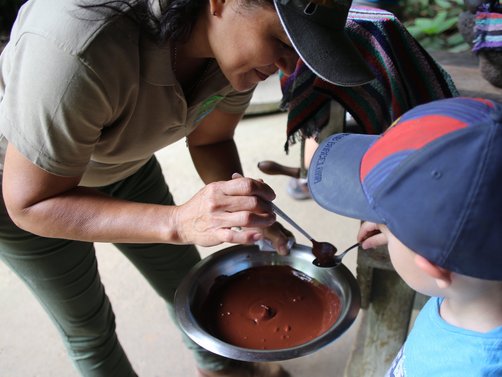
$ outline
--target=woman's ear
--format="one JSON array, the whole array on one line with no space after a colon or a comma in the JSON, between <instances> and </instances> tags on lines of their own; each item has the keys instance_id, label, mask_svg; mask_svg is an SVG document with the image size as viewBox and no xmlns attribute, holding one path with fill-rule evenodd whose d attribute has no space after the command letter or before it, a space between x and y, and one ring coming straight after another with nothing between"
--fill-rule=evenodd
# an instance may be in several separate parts
<instances>
[{"instance_id":1,"label":"woman's ear","mask_svg":"<svg viewBox=\"0 0 502 377\"><path fill-rule=\"evenodd\" d=\"M414 260L416 265L423 271L430 276L435 279L436 283L438 287L443 289L449 287L451 283L451 272L431 262L427 259L420 255L415 254Z\"/></svg>"},{"instance_id":2,"label":"woman's ear","mask_svg":"<svg viewBox=\"0 0 502 377\"><path fill-rule=\"evenodd\" d=\"M225 0L209 0L209 9L210 13L214 16L218 16L221 15L223 9L223 5L225 2Z\"/></svg>"}]
</instances>

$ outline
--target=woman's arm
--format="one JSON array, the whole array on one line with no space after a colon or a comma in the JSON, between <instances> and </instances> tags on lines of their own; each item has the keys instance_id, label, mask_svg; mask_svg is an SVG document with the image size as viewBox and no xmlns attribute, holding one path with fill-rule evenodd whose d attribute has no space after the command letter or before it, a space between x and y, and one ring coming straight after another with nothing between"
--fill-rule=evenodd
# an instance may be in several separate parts
<instances>
[{"instance_id":1,"label":"woman's arm","mask_svg":"<svg viewBox=\"0 0 502 377\"><path fill-rule=\"evenodd\" d=\"M219 182L206 186L182 206L168 206L137 203L112 198L92 189L77 186L81 177L63 177L48 173L35 165L18 152L14 146L9 145L6 155L3 178L3 195L8 212L14 222L23 229L42 236L88 241L146 243L154 242L177 243L193 243L205 246L215 245L222 242L247 243L260 236L258 231L244 233L234 232L229 229L234 226L259 227L267 226L273 223L275 215L263 204L274 197L273 191L266 185L258 181L248 180L244 182Z\"/></svg>"},{"instance_id":2,"label":"woman's arm","mask_svg":"<svg viewBox=\"0 0 502 377\"><path fill-rule=\"evenodd\" d=\"M242 169L236 145L233 138L235 129L243 114L231 114L215 109L209 115L204 118L199 126L188 137L189 150L195 166L201 178L206 184L218 180L227 180L231 179L233 173L237 173L242 174ZM264 237L270 240L278 252L286 255L289 251L287 247L288 240L293 234L278 223L275 224L262 230ZM261 198L243 197L242 201L257 200L256 205L271 211L271 206L267 203L261 203ZM245 184L247 178L237 178L232 180L240 184Z\"/></svg>"},{"instance_id":3,"label":"woman's arm","mask_svg":"<svg viewBox=\"0 0 502 377\"><path fill-rule=\"evenodd\" d=\"M243 114L231 114L215 109L202 120L201 123L187 138L190 153L196 169L200 177L206 184L221 180L230 180L233 173L242 173L242 169L237 148L234 141L234 132Z\"/></svg>"}]
</instances>

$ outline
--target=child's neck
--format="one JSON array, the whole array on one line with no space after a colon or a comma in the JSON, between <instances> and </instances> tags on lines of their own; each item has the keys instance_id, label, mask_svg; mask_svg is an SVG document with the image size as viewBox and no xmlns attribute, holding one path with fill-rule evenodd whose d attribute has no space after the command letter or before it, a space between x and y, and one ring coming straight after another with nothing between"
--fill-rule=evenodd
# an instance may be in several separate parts
<instances>
[{"instance_id":1,"label":"child's neck","mask_svg":"<svg viewBox=\"0 0 502 377\"><path fill-rule=\"evenodd\" d=\"M481 290L463 290L459 293L448 295L443 302L440 309L441 317L447 322L458 327L478 332L488 332L498 327L502 326L502 283L492 282L495 284L489 284Z\"/></svg>"}]
</instances>

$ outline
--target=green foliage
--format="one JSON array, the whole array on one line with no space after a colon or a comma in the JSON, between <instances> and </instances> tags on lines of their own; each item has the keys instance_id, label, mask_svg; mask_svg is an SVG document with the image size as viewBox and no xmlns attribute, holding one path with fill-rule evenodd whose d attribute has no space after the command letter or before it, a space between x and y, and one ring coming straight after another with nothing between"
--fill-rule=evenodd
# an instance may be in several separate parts
<instances>
[{"instance_id":1,"label":"green foliage","mask_svg":"<svg viewBox=\"0 0 502 377\"><path fill-rule=\"evenodd\" d=\"M459 52L468 50L469 46L460 34L457 27L458 17L463 10L464 5L463 0L407 0L403 2L403 15L404 24L408 30L421 44L425 48L430 51L445 50L452 52Z\"/></svg>"},{"instance_id":2,"label":"green foliage","mask_svg":"<svg viewBox=\"0 0 502 377\"><path fill-rule=\"evenodd\" d=\"M17 15L18 10L21 6L26 0L0 0L0 34L8 34Z\"/></svg>"}]
</instances>

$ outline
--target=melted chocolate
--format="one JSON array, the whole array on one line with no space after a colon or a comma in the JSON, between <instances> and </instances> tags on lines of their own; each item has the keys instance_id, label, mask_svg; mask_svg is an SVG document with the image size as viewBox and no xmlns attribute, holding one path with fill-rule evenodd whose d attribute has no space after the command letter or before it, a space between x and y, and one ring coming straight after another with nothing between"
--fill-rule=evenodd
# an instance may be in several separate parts
<instances>
[{"instance_id":1,"label":"melted chocolate","mask_svg":"<svg viewBox=\"0 0 502 377\"><path fill-rule=\"evenodd\" d=\"M222 276L217 279L199 313L199 319L205 329L214 336L228 343L245 348L260 349L278 349L287 348L305 343L317 337L329 329L336 321L340 314L340 298L326 286L289 266L261 266L248 269L231 276Z\"/></svg>"},{"instance_id":2,"label":"melted chocolate","mask_svg":"<svg viewBox=\"0 0 502 377\"><path fill-rule=\"evenodd\" d=\"M312 252L316 258L313 263L320 267L332 267L338 264L336 260L335 255L337 250L335 246L330 243L326 242L318 242L314 240L311 240L313 244Z\"/></svg>"}]
</instances>

